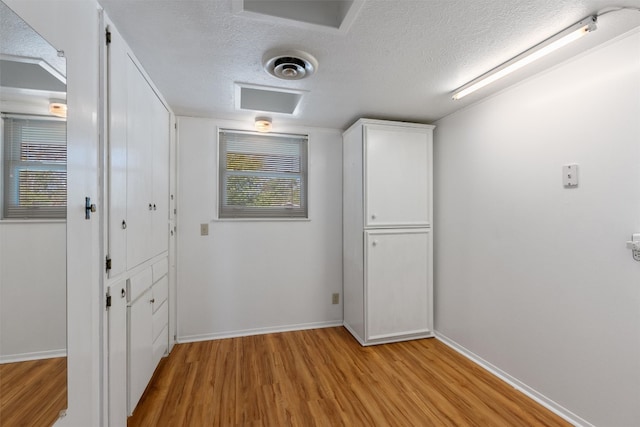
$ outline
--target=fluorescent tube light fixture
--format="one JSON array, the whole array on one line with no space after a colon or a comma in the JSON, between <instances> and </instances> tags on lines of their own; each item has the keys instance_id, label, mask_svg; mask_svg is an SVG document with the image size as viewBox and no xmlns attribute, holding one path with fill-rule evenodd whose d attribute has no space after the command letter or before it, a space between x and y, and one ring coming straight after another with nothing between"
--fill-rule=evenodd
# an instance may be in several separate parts
<instances>
[{"instance_id":1,"label":"fluorescent tube light fixture","mask_svg":"<svg viewBox=\"0 0 640 427\"><path fill-rule=\"evenodd\" d=\"M486 86L566 45L597 29L597 16L590 16L575 24L515 57L456 90L452 97L455 101Z\"/></svg>"}]
</instances>

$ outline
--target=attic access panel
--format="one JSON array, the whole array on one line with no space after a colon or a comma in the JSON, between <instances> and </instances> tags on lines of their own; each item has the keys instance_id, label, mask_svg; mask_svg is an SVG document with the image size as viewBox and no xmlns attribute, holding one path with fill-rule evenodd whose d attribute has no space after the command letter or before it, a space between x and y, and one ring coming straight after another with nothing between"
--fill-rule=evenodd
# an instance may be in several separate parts
<instances>
[{"instance_id":1,"label":"attic access panel","mask_svg":"<svg viewBox=\"0 0 640 427\"><path fill-rule=\"evenodd\" d=\"M237 85L236 100L236 105L238 109L264 112L268 112L288 114L293 114L298 106L303 96L302 92L289 90L285 91L273 88L267 88L255 86Z\"/></svg>"},{"instance_id":2,"label":"attic access panel","mask_svg":"<svg viewBox=\"0 0 640 427\"><path fill-rule=\"evenodd\" d=\"M17 60L10 57L0 57L0 68L2 72L0 75L0 86L7 88L27 89L52 92L66 92L66 86L63 78L53 74L54 72L51 67L44 67L41 61L33 60L34 61Z\"/></svg>"},{"instance_id":3,"label":"attic access panel","mask_svg":"<svg viewBox=\"0 0 640 427\"><path fill-rule=\"evenodd\" d=\"M332 1L320 0L234 0L234 8L236 12L247 12L255 17L264 19L269 17L287 20L292 23L310 24L342 31L346 31L354 20L357 13L365 0L336 0Z\"/></svg>"}]
</instances>

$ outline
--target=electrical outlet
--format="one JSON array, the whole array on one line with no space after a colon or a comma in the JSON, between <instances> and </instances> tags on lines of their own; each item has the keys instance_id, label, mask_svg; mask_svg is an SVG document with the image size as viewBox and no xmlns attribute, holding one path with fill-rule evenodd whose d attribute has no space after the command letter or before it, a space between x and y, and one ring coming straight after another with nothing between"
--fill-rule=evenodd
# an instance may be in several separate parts
<instances>
[{"instance_id":1,"label":"electrical outlet","mask_svg":"<svg viewBox=\"0 0 640 427\"><path fill-rule=\"evenodd\" d=\"M332 296L332 304L339 304L339 300L340 294L338 293L333 293Z\"/></svg>"},{"instance_id":2,"label":"electrical outlet","mask_svg":"<svg viewBox=\"0 0 640 427\"><path fill-rule=\"evenodd\" d=\"M201 236L207 236L209 233L209 224L205 223L200 225L200 232Z\"/></svg>"}]
</instances>

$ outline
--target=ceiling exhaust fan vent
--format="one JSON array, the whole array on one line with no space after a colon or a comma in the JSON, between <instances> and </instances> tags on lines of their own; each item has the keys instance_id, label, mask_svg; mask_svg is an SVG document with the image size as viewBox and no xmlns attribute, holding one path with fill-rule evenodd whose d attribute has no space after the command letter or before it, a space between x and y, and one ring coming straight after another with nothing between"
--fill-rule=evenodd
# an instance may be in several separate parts
<instances>
[{"instance_id":1,"label":"ceiling exhaust fan vent","mask_svg":"<svg viewBox=\"0 0 640 427\"><path fill-rule=\"evenodd\" d=\"M270 74L280 79L287 80L299 80L311 76L317 70L318 64L317 60L308 53L300 51L286 51L274 55L271 51L265 55L263 62L265 70Z\"/></svg>"}]
</instances>

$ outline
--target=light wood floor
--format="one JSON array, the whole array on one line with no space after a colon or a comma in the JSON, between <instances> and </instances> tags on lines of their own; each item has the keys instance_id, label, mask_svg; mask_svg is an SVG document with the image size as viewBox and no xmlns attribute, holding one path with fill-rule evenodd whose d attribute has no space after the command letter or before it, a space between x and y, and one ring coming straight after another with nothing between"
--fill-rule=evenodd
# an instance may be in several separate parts
<instances>
[{"instance_id":1,"label":"light wood floor","mask_svg":"<svg viewBox=\"0 0 640 427\"><path fill-rule=\"evenodd\" d=\"M128 422L128 427L147 426L455 426L570 426L566 422L435 339L421 340L363 348L342 327L237 338L177 345L169 357L162 361L135 412Z\"/></svg>"},{"instance_id":2,"label":"light wood floor","mask_svg":"<svg viewBox=\"0 0 640 427\"><path fill-rule=\"evenodd\" d=\"M58 418L61 410L67 408L67 358L63 357L5 364L0 364L0 427L11 427L25 426L33 427L50 427Z\"/></svg>"}]
</instances>

